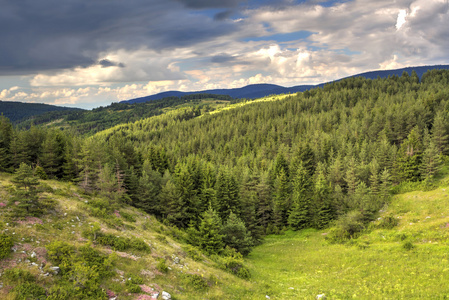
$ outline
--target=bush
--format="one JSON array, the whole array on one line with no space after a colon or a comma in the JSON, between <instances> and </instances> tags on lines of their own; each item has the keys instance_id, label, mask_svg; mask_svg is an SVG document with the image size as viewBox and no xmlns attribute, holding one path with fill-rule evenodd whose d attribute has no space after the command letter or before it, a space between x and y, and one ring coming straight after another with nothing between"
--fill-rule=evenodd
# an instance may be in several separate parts
<instances>
[{"instance_id":1,"label":"bush","mask_svg":"<svg viewBox=\"0 0 449 300\"><path fill-rule=\"evenodd\" d=\"M167 273L169 270L168 265L167 267L165 259L160 259L156 267L156 269L160 271L160 272Z\"/></svg>"},{"instance_id":2,"label":"bush","mask_svg":"<svg viewBox=\"0 0 449 300\"><path fill-rule=\"evenodd\" d=\"M128 238L112 235L114 234L106 234L98 233L97 236L96 242L102 245L111 246L114 250L119 251L124 251L128 249L133 249L147 253L151 253L151 249L143 240L136 238Z\"/></svg>"},{"instance_id":3,"label":"bush","mask_svg":"<svg viewBox=\"0 0 449 300\"><path fill-rule=\"evenodd\" d=\"M383 229L392 229L398 225L399 224L399 220L392 215L388 215L380 219L378 224L377 227Z\"/></svg>"},{"instance_id":4,"label":"bush","mask_svg":"<svg viewBox=\"0 0 449 300\"><path fill-rule=\"evenodd\" d=\"M195 274L186 274L185 276L187 283L189 286L190 287L196 291L202 291L206 290L209 286L206 280L206 279L199 275Z\"/></svg>"},{"instance_id":5,"label":"bush","mask_svg":"<svg viewBox=\"0 0 449 300\"><path fill-rule=\"evenodd\" d=\"M11 249L14 245L13 239L11 236L4 234L0 234L0 259L2 259L6 257L10 254L11 250Z\"/></svg>"},{"instance_id":6,"label":"bush","mask_svg":"<svg viewBox=\"0 0 449 300\"><path fill-rule=\"evenodd\" d=\"M186 252L187 256L191 258L196 261L200 261L204 258L203 257L201 253L197 248L190 245L186 245L181 248Z\"/></svg>"},{"instance_id":7,"label":"bush","mask_svg":"<svg viewBox=\"0 0 449 300\"><path fill-rule=\"evenodd\" d=\"M406 250L410 250L414 248L415 248L415 247L412 242L408 241L404 241L402 245L402 248Z\"/></svg>"},{"instance_id":8,"label":"bush","mask_svg":"<svg viewBox=\"0 0 449 300\"><path fill-rule=\"evenodd\" d=\"M224 251L225 257L215 256L216 260L218 264L218 267L235 275L243 279L250 279L251 275L248 269L244 266L243 259L242 255L233 249L226 247Z\"/></svg>"},{"instance_id":9,"label":"bush","mask_svg":"<svg viewBox=\"0 0 449 300\"><path fill-rule=\"evenodd\" d=\"M121 211L120 214L123 218L124 219L129 222L133 222L132 223L136 222L136 220L134 216L130 214L123 211Z\"/></svg>"},{"instance_id":10,"label":"bush","mask_svg":"<svg viewBox=\"0 0 449 300\"><path fill-rule=\"evenodd\" d=\"M26 300L31 299L35 300L46 299L46 292L44 288L40 286L33 282L24 282L14 287L11 292L14 297L14 299L19 300Z\"/></svg>"},{"instance_id":11,"label":"bush","mask_svg":"<svg viewBox=\"0 0 449 300\"><path fill-rule=\"evenodd\" d=\"M141 292L141 288L139 285L143 284L143 279L140 277L136 275L132 274L127 274L126 278L127 278L125 285L126 285L128 292L133 293L137 293Z\"/></svg>"},{"instance_id":12,"label":"bush","mask_svg":"<svg viewBox=\"0 0 449 300\"><path fill-rule=\"evenodd\" d=\"M28 282L34 282L35 280L34 276L27 270L20 269L16 268L11 268L13 269L6 269L2 277L8 283L13 284L11 283Z\"/></svg>"},{"instance_id":13,"label":"bush","mask_svg":"<svg viewBox=\"0 0 449 300\"><path fill-rule=\"evenodd\" d=\"M343 243L350 239L359 237L359 235L365 228L363 221L365 217L361 212L357 211L351 211L339 219L334 227L330 230L328 236L327 234L326 239L332 243Z\"/></svg>"}]
</instances>

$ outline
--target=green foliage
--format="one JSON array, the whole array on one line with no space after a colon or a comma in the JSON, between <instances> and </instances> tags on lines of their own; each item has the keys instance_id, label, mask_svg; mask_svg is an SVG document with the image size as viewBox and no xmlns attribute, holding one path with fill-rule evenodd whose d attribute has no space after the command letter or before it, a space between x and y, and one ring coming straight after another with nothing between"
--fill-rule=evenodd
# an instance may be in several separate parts
<instances>
[{"instance_id":1,"label":"green foliage","mask_svg":"<svg viewBox=\"0 0 449 300\"><path fill-rule=\"evenodd\" d=\"M411 249L415 248L415 244L414 246L413 243L409 241L404 241L402 244L402 248L405 250L413 250Z\"/></svg>"},{"instance_id":2,"label":"green foliage","mask_svg":"<svg viewBox=\"0 0 449 300\"><path fill-rule=\"evenodd\" d=\"M0 259L2 259L6 257L10 254L11 250L11 249L14 245L13 238L10 236L6 234L0 234Z\"/></svg>"},{"instance_id":3,"label":"green foliage","mask_svg":"<svg viewBox=\"0 0 449 300\"><path fill-rule=\"evenodd\" d=\"M138 293L142 291L140 286L139 285L143 284L143 279L137 275L133 274L126 274L126 280L125 284L127 288L127 291L131 293Z\"/></svg>"},{"instance_id":4,"label":"green foliage","mask_svg":"<svg viewBox=\"0 0 449 300\"><path fill-rule=\"evenodd\" d=\"M185 245L181 248L186 252L187 256L196 261L202 261L203 259L203 257L199 250L197 248L190 245Z\"/></svg>"},{"instance_id":5,"label":"green foliage","mask_svg":"<svg viewBox=\"0 0 449 300\"><path fill-rule=\"evenodd\" d=\"M163 273L167 273L169 270L168 266L166 264L166 260L164 259L159 259L159 260L156 266L156 269Z\"/></svg>"},{"instance_id":6,"label":"green foliage","mask_svg":"<svg viewBox=\"0 0 449 300\"><path fill-rule=\"evenodd\" d=\"M47 299L45 289L42 287L33 282L23 282L14 287L11 291L11 293L16 300L24 300L33 299L40 300Z\"/></svg>"},{"instance_id":7,"label":"green foliage","mask_svg":"<svg viewBox=\"0 0 449 300\"><path fill-rule=\"evenodd\" d=\"M184 276L185 280L189 287L195 291L204 291L209 288L208 282L207 281L203 276L196 274L185 274Z\"/></svg>"},{"instance_id":8,"label":"green foliage","mask_svg":"<svg viewBox=\"0 0 449 300\"><path fill-rule=\"evenodd\" d=\"M225 256L220 257L216 257L218 265L218 267L231 273L243 279L247 280L251 278L251 275L247 267L245 267L244 262L242 256L231 249L227 248Z\"/></svg>"},{"instance_id":9,"label":"green foliage","mask_svg":"<svg viewBox=\"0 0 449 300\"><path fill-rule=\"evenodd\" d=\"M388 229L392 229L398 225L399 223L399 222L398 218L397 218L392 215L387 215L383 217L382 217L377 224L376 228Z\"/></svg>"},{"instance_id":10,"label":"green foliage","mask_svg":"<svg viewBox=\"0 0 449 300\"><path fill-rule=\"evenodd\" d=\"M6 269L2 275L3 280L4 280L9 284L14 284L26 282L34 282L35 280L34 276L27 270L22 269L18 268L9 268L11 269Z\"/></svg>"},{"instance_id":11,"label":"green foliage","mask_svg":"<svg viewBox=\"0 0 449 300\"><path fill-rule=\"evenodd\" d=\"M223 239L222 230L222 226L221 221L217 213L211 208L203 213L201 221L199 227L198 231L199 247L207 254L216 254L221 252L224 246Z\"/></svg>"},{"instance_id":12,"label":"green foliage","mask_svg":"<svg viewBox=\"0 0 449 300\"><path fill-rule=\"evenodd\" d=\"M231 212L227 221L223 227L222 231L223 237L223 241L225 245L235 249L243 255L245 256L249 254L254 244L250 234L247 230L245 225L235 214Z\"/></svg>"},{"instance_id":13,"label":"green foliage","mask_svg":"<svg viewBox=\"0 0 449 300\"><path fill-rule=\"evenodd\" d=\"M360 233L365 229L364 220L364 216L361 212L357 211L351 211L339 219L334 227L331 229L326 237L326 239L333 243L341 243L353 238L357 238Z\"/></svg>"},{"instance_id":14,"label":"green foliage","mask_svg":"<svg viewBox=\"0 0 449 300\"><path fill-rule=\"evenodd\" d=\"M38 179L34 175L32 168L25 163L21 163L18 169L17 169L13 178L11 181L16 185L16 190L12 199L13 201L17 201L18 205L14 205L14 209L17 216L38 216L43 212L39 204L39 198L37 188L39 184Z\"/></svg>"},{"instance_id":15,"label":"green foliage","mask_svg":"<svg viewBox=\"0 0 449 300\"><path fill-rule=\"evenodd\" d=\"M101 281L111 276L111 269L114 262L114 256L107 257L96 250L89 244L77 248L65 242L55 241L46 246L49 259L56 265L60 267L61 280L58 284L62 285L54 288L50 293L51 299L57 299L61 296L56 293L61 290L61 286L67 286L67 290L66 294L76 299L108 299L105 291L100 287Z\"/></svg>"},{"instance_id":16,"label":"green foliage","mask_svg":"<svg viewBox=\"0 0 449 300\"><path fill-rule=\"evenodd\" d=\"M136 218L133 215L123 211L120 212L121 217L123 217L126 221L134 223L136 222Z\"/></svg>"},{"instance_id":17,"label":"green foliage","mask_svg":"<svg viewBox=\"0 0 449 300\"><path fill-rule=\"evenodd\" d=\"M117 236L112 234L108 234L98 233L97 235L96 242L102 245L111 246L115 250L120 251L124 251L130 249L141 251L147 253L151 253L151 248L142 240L138 238L129 238Z\"/></svg>"}]
</instances>

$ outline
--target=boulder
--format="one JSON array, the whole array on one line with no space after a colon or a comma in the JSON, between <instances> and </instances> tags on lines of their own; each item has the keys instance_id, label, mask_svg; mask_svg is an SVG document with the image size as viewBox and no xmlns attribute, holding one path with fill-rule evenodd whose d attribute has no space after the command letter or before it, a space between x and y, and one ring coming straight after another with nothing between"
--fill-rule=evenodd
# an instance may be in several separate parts
<instances>
[{"instance_id":1,"label":"boulder","mask_svg":"<svg viewBox=\"0 0 449 300\"><path fill-rule=\"evenodd\" d=\"M165 300L171 300L171 295L167 292L163 291L162 294L162 299Z\"/></svg>"}]
</instances>

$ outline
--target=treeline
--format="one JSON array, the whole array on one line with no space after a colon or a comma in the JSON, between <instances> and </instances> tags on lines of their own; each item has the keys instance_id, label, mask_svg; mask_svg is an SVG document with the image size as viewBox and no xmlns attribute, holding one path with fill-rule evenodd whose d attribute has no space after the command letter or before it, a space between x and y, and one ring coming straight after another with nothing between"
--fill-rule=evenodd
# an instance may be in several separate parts
<instances>
[{"instance_id":1,"label":"treeline","mask_svg":"<svg viewBox=\"0 0 449 300\"><path fill-rule=\"evenodd\" d=\"M9 119L13 123L22 121L25 119L38 115L44 115L51 112L58 113L63 115L70 111L82 111L78 108L63 107L51 105L38 103L25 103L13 101L0 101L0 112Z\"/></svg>"},{"instance_id":2,"label":"treeline","mask_svg":"<svg viewBox=\"0 0 449 300\"><path fill-rule=\"evenodd\" d=\"M28 129L35 125L39 125L49 123L55 121L64 128L70 125L70 129L84 135L85 134L90 135L108 128L124 123L133 122L165 113L167 109L182 105L194 106L196 105L204 111L209 111L214 109L209 104L200 103L204 100L229 101L234 99L226 95L202 94L194 94L181 97L169 97L158 100L135 104L123 103L114 103L108 106L96 108L90 111L88 110L54 111L34 116L23 121L15 122L16 127L23 129Z\"/></svg>"},{"instance_id":3,"label":"treeline","mask_svg":"<svg viewBox=\"0 0 449 300\"><path fill-rule=\"evenodd\" d=\"M277 233L286 228L298 229L307 227L324 228L334 219L350 216L363 223L373 219L388 200L390 188L403 182L431 182L438 171L443 157L449 154L449 71L432 70L424 75L421 82L416 74L373 80L358 78L347 79L277 101L256 103L210 115L191 107L184 108L151 118L114 127L89 138L81 138L66 131L33 127L28 131L15 130L4 117L0 122L0 170L11 171L25 161L43 176L76 182L88 192L101 194L113 201L125 201L155 215L162 220L190 232L190 242L212 253L219 252L225 244L245 254L268 233Z\"/></svg>"}]
</instances>

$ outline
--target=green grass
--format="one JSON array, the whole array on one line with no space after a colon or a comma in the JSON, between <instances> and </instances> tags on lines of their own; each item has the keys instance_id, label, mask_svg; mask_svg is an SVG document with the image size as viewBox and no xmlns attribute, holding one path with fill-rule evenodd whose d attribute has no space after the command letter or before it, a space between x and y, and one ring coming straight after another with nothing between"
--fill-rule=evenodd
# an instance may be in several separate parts
<instances>
[{"instance_id":1,"label":"green grass","mask_svg":"<svg viewBox=\"0 0 449 300\"><path fill-rule=\"evenodd\" d=\"M448 181L444 179L439 182L444 186L430 191L415 191L394 196L389 206L379 216L392 215L400 220L398 226L390 230L374 228L379 221L374 221L370 227L375 229L366 232L356 240L351 241L344 245L327 243L325 231L305 230L297 232L289 231L284 235L267 237L264 244L254 249L247 260L248 265L253 276L252 280L257 287L253 289L253 294L241 294L241 299L261 299L267 295L272 299L314 299L319 294L325 294L328 299L445 299L449 297L449 224L449 189L443 185Z\"/></svg>"}]
</instances>

